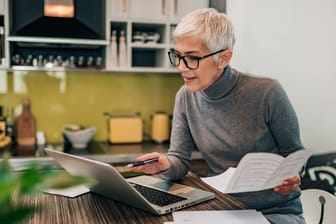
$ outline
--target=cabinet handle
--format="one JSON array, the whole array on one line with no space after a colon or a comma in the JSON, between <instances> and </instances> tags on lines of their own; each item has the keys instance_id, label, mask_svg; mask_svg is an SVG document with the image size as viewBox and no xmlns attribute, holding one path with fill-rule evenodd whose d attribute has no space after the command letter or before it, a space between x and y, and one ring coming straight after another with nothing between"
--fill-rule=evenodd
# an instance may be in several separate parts
<instances>
[{"instance_id":1,"label":"cabinet handle","mask_svg":"<svg viewBox=\"0 0 336 224\"><path fill-rule=\"evenodd\" d=\"M162 14L165 15L166 14L166 10L164 9L166 9L165 4L166 6L166 1L164 0L162 0Z\"/></svg>"},{"instance_id":2,"label":"cabinet handle","mask_svg":"<svg viewBox=\"0 0 336 224\"><path fill-rule=\"evenodd\" d=\"M174 0L174 15L177 16L178 10L178 0Z\"/></svg>"},{"instance_id":3,"label":"cabinet handle","mask_svg":"<svg viewBox=\"0 0 336 224\"><path fill-rule=\"evenodd\" d=\"M127 5L127 0L123 0L122 3L122 10L125 14Z\"/></svg>"}]
</instances>

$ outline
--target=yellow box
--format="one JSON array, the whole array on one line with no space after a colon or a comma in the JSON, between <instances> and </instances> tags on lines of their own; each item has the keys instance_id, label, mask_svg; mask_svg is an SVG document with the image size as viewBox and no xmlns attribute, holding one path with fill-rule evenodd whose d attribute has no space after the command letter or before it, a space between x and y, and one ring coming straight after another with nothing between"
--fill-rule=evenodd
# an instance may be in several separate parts
<instances>
[{"instance_id":1,"label":"yellow box","mask_svg":"<svg viewBox=\"0 0 336 224\"><path fill-rule=\"evenodd\" d=\"M109 120L109 139L110 143L139 143L143 141L143 122L141 118L137 116L111 116Z\"/></svg>"}]
</instances>

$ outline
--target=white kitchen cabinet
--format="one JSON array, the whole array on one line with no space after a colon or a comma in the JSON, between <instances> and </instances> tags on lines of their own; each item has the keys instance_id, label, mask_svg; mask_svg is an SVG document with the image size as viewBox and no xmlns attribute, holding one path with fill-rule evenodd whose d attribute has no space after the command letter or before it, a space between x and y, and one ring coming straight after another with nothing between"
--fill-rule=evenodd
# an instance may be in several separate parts
<instances>
[{"instance_id":1,"label":"white kitchen cabinet","mask_svg":"<svg viewBox=\"0 0 336 224\"><path fill-rule=\"evenodd\" d=\"M167 0L130 0L130 16L133 20L140 19L161 19L161 20L166 18L168 13L167 10Z\"/></svg>"},{"instance_id":2,"label":"white kitchen cabinet","mask_svg":"<svg viewBox=\"0 0 336 224\"><path fill-rule=\"evenodd\" d=\"M160 20L168 18L170 21L175 20L175 22L183 17L187 13L195 9L200 8L209 7L209 0L129 0L130 13L131 19L158 19Z\"/></svg>"},{"instance_id":3,"label":"white kitchen cabinet","mask_svg":"<svg viewBox=\"0 0 336 224\"><path fill-rule=\"evenodd\" d=\"M209 6L209 1L207 0L169 0L169 18L171 21L175 21L177 22L187 13L199 8L204 8Z\"/></svg>"},{"instance_id":4,"label":"white kitchen cabinet","mask_svg":"<svg viewBox=\"0 0 336 224\"><path fill-rule=\"evenodd\" d=\"M169 62L168 53L169 49L173 46L172 37L172 33L180 19L188 12L198 8L209 7L209 0L128 0L128 4L129 14L122 19L116 15L110 14L110 36L115 29L119 36L122 29L126 31L128 63L126 67L122 66L112 66L113 59L109 58L112 54L108 52L106 63L106 70L113 71L127 71L152 72L176 72L176 68L172 67ZM110 49L111 45L107 47Z\"/></svg>"},{"instance_id":5,"label":"white kitchen cabinet","mask_svg":"<svg viewBox=\"0 0 336 224\"><path fill-rule=\"evenodd\" d=\"M128 18L129 14L129 2L132 0L111 0L109 5L108 3L107 6L107 12L109 12L110 16L112 16L115 18Z\"/></svg>"},{"instance_id":6,"label":"white kitchen cabinet","mask_svg":"<svg viewBox=\"0 0 336 224\"><path fill-rule=\"evenodd\" d=\"M0 15L4 15L5 7L5 0L0 0Z\"/></svg>"}]
</instances>

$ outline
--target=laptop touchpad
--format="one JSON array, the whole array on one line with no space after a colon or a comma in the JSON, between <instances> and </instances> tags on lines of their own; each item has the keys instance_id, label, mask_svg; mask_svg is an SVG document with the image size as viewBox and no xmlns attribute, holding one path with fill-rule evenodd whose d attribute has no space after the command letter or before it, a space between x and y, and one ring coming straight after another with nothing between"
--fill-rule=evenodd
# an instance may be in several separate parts
<instances>
[{"instance_id":1,"label":"laptop touchpad","mask_svg":"<svg viewBox=\"0 0 336 224\"><path fill-rule=\"evenodd\" d=\"M169 193L178 194L186 194L191 192L195 189L193 188L188 186L175 183L157 178L155 177L144 175L145 176L140 176L132 178L127 179L132 181L131 182L139 183L145 185L150 186L154 188L169 192Z\"/></svg>"}]
</instances>

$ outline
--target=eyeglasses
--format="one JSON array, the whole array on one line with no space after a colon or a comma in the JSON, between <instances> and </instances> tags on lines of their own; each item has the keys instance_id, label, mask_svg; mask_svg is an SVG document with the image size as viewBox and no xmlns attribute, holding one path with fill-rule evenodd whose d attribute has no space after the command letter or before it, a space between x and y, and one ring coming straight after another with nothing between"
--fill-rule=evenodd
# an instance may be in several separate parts
<instances>
[{"instance_id":1,"label":"eyeglasses","mask_svg":"<svg viewBox=\"0 0 336 224\"><path fill-rule=\"evenodd\" d=\"M181 56L174 51L174 49L171 49L168 53L170 62L172 65L176 67L179 66L181 59L182 59L187 68L191 70L195 70L198 69L199 65L199 61L206 58L222 52L226 50L227 49L222 49L212 53L202 56L197 56L187 55Z\"/></svg>"}]
</instances>

